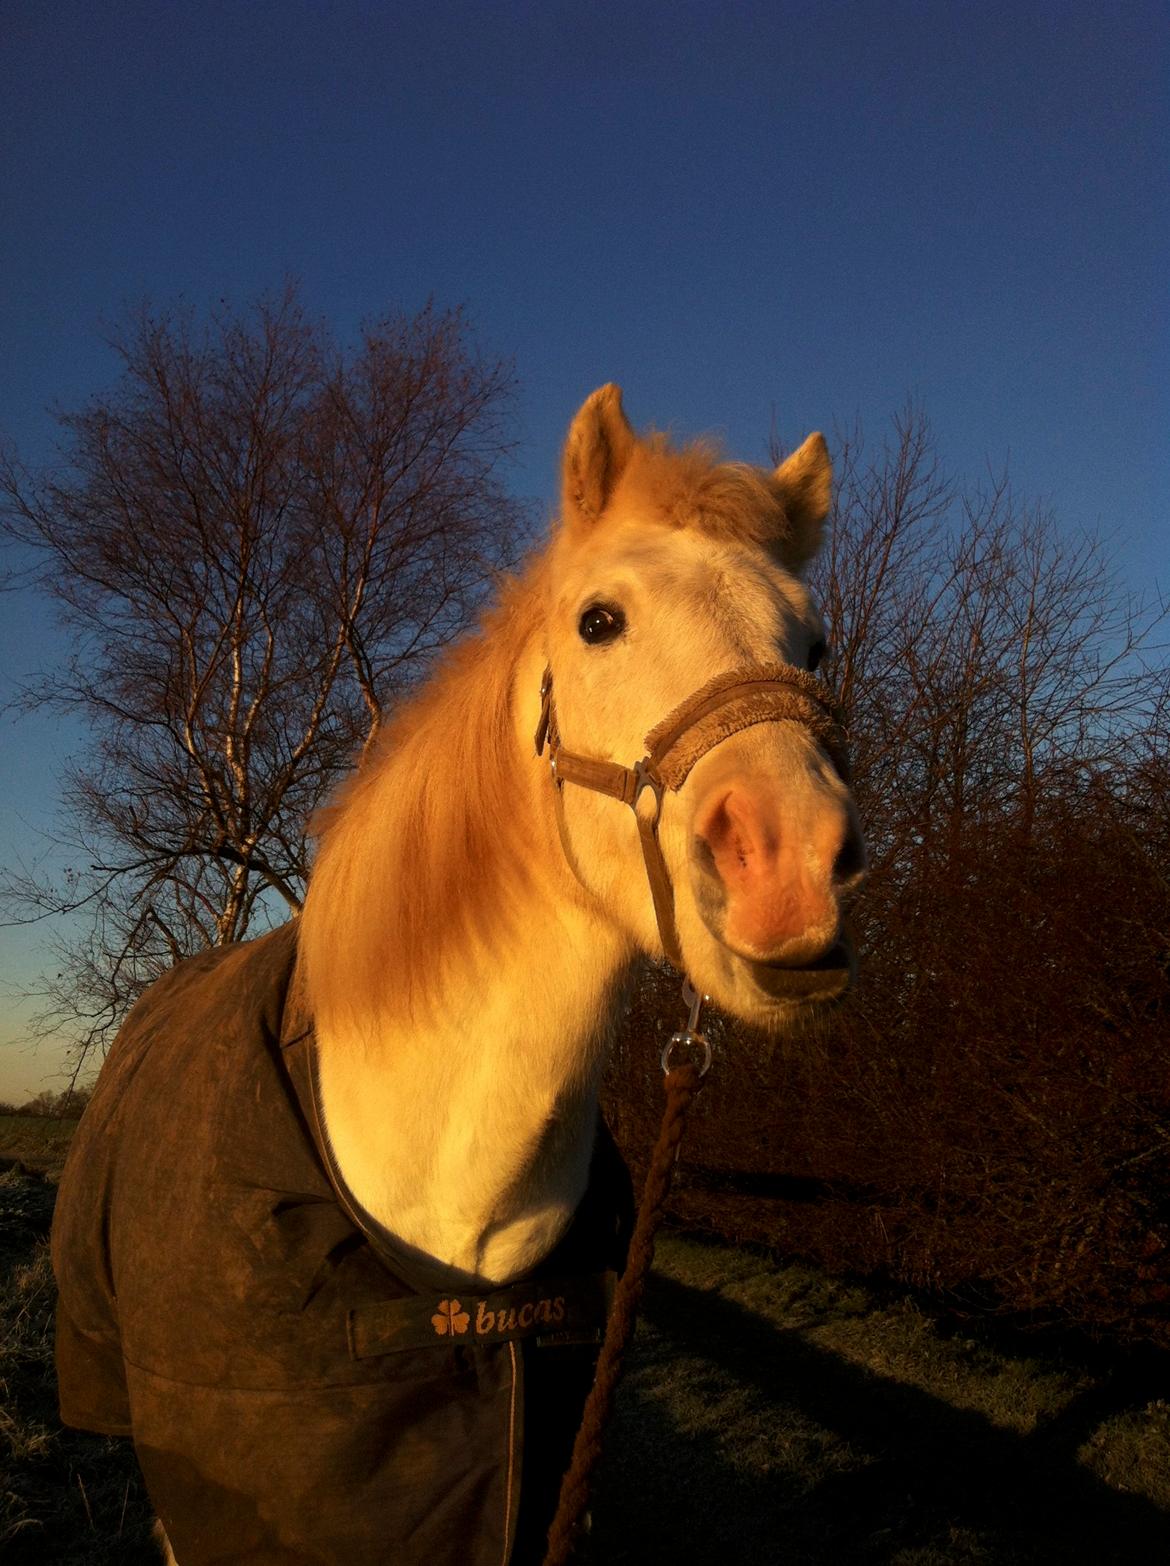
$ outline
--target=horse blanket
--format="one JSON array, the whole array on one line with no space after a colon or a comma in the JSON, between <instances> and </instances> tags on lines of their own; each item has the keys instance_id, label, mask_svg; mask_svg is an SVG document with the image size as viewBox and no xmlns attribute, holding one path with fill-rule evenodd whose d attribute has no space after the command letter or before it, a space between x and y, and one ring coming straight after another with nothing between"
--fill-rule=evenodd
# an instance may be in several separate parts
<instances>
[{"instance_id":1,"label":"horse blanket","mask_svg":"<svg viewBox=\"0 0 1170 1566\"><path fill-rule=\"evenodd\" d=\"M588 1191L565 1238L533 1277L486 1296L442 1285L357 1205L332 1161L320 1114L312 1023L295 983L296 923L255 941L210 951L180 965L143 995L112 1048L73 1142L59 1191L52 1243L58 1285L57 1360L62 1420L68 1425L133 1439L146 1484L181 1566L411 1563L501 1566L538 1561L593 1371L611 1280L623 1264L633 1211L628 1174L604 1125L599 1125Z\"/></svg>"}]
</instances>

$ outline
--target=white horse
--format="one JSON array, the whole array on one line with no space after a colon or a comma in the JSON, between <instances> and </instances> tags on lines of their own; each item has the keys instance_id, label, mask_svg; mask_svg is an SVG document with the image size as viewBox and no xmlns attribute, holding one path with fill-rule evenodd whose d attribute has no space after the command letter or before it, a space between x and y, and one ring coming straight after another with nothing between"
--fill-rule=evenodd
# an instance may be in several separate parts
<instances>
[{"instance_id":1,"label":"white horse","mask_svg":"<svg viewBox=\"0 0 1170 1566\"><path fill-rule=\"evenodd\" d=\"M296 938L295 1006L312 1022L311 1101L332 1184L359 1230L419 1267L436 1300L426 1308L439 1348L456 1355L487 1321L525 1325L525 1299L506 1290L535 1275L563 1242L586 1198L598 1132L598 1089L606 1051L636 957L670 955L708 995L734 1016L777 1032L848 985L852 965L842 930L842 902L863 874L863 848L836 735L812 672L824 647L824 630L801 575L818 546L830 498L831 466L822 436L814 434L774 472L720 462L704 444L674 450L662 436L636 437L613 385L588 398L570 427L563 459L563 511L549 545L505 590L497 607L400 711L328 813ZM515 1560L535 1546L517 1544L517 1338L501 1339L501 1518L483 1523L489 1500L467 1500L459 1526L492 1544L481 1556L468 1541L446 1554L419 1522L382 1536L385 1560ZM191 1523L176 1529L167 1490L179 1435L141 1436L131 1378L131 1419L96 1428L132 1427L153 1498L183 1566L219 1560L365 1562L362 1546L306 1542L308 1503L294 1524L270 1523L278 1542L214 1550ZM220 1493L245 1489L262 1518L288 1510L208 1455L183 1456ZM349 1350L411 1326L348 1309ZM528 1297L527 1325L552 1341L567 1295ZM656 732L669 756L652 778L634 768ZM401 1376L398 1360L371 1352L382 1376ZM232 984L230 956L215 970Z\"/></svg>"},{"instance_id":2,"label":"white horse","mask_svg":"<svg viewBox=\"0 0 1170 1566\"><path fill-rule=\"evenodd\" d=\"M824 629L799 574L817 548L829 502L831 469L823 439L815 434L773 474L713 462L702 447L678 454L634 436L613 386L588 399L571 426L564 457L562 522L549 549L508 592L502 606L388 729L377 756L349 785L324 836L305 905L300 942L319 1040L323 1110L338 1162L360 1203L392 1231L464 1277L495 1282L524 1273L554 1245L584 1192L604 1048L633 958L662 952L633 822L603 795L568 789L562 804L571 860L559 847L548 768L532 755L544 668L552 670L562 740L582 756L636 760L657 723L715 675L780 662L811 669L824 647ZM861 870L858 828L847 789L828 758L795 722L755 726L709 752L664 810L659 834L674 889L682 951L692 982L735 1016L779 1030L805 1002L774 973L817 964L840 942L841 896Z\"/></svg>"}]
</instances>

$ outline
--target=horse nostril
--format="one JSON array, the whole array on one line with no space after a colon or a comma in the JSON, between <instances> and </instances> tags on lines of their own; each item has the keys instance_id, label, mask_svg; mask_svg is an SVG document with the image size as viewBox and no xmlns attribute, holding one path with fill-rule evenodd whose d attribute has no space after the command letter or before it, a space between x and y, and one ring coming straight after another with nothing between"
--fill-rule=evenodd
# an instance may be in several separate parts
<instances>
[{"instance_id":1,"label":"horse nostril","mask_svg":"<svg viewBox=\"0 0 1170 1566\"><path fill-rule=\"evenodd\" d=\"M864 844L859 832L851 822L847 829L844 840L833 865L833 881L838 886L847 886L856 882L863 876L867 868L867 859Z\"/></svg>"},{"instance_id":2,"label":"horse nostril","mask_svg":"<svg viewBox=\"0 0 1170 1566\"><path fill-rule=\"evenodd\" d=\"M720 880L719 872L714 853L710 843L702 835L694 834L691 841L691 859L693 864L706 876L718 881Z\"/></svg>"}]
</instances>

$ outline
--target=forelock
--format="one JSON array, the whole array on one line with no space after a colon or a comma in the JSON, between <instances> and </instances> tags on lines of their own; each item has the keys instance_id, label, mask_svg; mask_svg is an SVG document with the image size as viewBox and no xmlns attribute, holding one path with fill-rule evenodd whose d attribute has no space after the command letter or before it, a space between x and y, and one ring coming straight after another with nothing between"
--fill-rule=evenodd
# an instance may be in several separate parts
<instances>
[{"instance_id":1,"label":"forelock","mask_svg":"<svg viewBox=\"0 0 1170 1566\"><path fill-rule=\"evenodd\" d=\"M639 518L672 527L699 530L713 537L760 545L774 539L783 528L784 518L780 496L769 472L747 464L721 461L717 445L704 439L676 449L661 435L653 435L638 443L614 495L613 511L635 513Z\"/></svg>"}]
</instances>

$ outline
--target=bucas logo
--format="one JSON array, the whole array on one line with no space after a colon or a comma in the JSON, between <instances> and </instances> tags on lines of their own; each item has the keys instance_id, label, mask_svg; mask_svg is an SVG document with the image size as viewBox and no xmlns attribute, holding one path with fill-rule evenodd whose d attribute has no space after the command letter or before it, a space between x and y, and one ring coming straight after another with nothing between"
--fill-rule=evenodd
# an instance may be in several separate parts
<instances>
[{"instance_id":1,"label":"bucas logo","mask_svg":"<svg viewBox=\"0 0 1170 1566\"><path fill-rule=\"evenodd\" d=\"M489 1308L484 1300L477 1301L474 1320L474 1336L481 1338L503 1337L541 1325L552 1328L563 1324L566 1313L564 1296L557 1295L528 1301L518 1307ZM467 1334L472 1319L458 1299L442 1299L431 1317L431 1324L437 1337Z\"/></svg>"},{"instance_id":2,"label":"bucas logo","mask_svg":"<svg viewBox=\"0 0 1170 1566\"><path fill-rule=\"evenodd\" d=\"M489 1347L527 1336L598 1343L606 1320L611 1281L609 1273L531 1281L489 1294L436 1297L429 1293L406 1296L348 1313L347 1333L352 1356L361 1359L414 1347Z\"/></svg>"}]
</instances>

